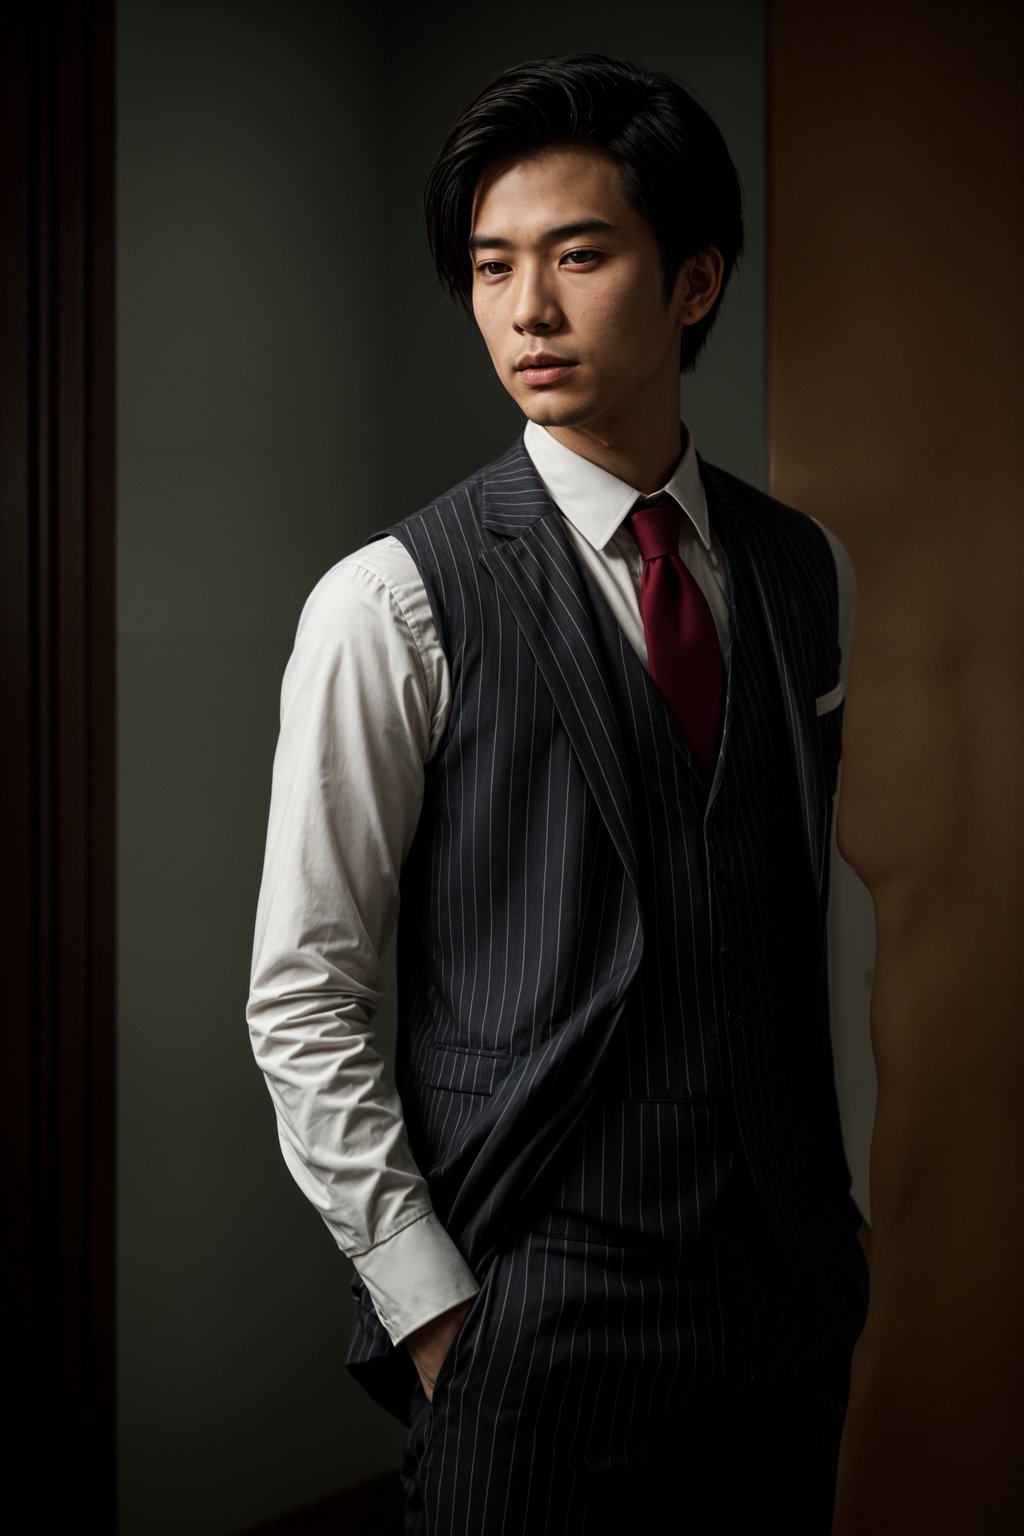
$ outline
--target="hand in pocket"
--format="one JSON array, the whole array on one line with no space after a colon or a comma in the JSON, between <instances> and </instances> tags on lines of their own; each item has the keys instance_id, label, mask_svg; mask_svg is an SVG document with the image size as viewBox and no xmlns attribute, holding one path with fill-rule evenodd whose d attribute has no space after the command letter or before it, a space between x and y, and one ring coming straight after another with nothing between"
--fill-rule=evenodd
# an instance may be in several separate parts
<instances>
[{"instance_id":1,"label":"hand in pocket","mask_svg":"<svg viewBox=\"0 0 1024 1536\"><path fill-rule=\"evenodd\" d=\"M412 1358L428 1402L432 1401L434 1387L444 1359L465 1316L472 1303L468 1300L454 1306L407 1335L404 1341Z\"/></svg>"}]
</instances>

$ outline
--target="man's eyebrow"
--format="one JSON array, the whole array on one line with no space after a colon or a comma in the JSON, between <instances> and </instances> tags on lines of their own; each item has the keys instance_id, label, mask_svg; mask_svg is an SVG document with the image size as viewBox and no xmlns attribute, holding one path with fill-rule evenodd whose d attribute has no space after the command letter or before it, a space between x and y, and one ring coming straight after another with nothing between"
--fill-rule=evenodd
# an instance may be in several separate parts
<instances>
[{"instance_id":1,"label":"man's eyebrow","mask_svg":"<svg viewBox=\"0 0 1024 1536\"><path fill-rule=\"evenodd\" d=\"M548 230L541 235L539 243L546 244L585 234L614 231L617 226L598 218L588 218L570 222ZM474 251L482 249L512 249L512 242L499 236L476 234L469 239L469 250Z\"/></svg>"}]
</instances>

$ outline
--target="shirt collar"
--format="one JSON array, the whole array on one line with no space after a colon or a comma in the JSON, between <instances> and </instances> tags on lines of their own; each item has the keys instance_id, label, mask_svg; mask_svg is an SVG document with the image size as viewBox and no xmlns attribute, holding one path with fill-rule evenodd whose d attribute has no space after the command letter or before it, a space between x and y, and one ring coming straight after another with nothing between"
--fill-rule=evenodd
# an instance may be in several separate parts
<instances>
[{"instance_id":1,"label":"shirt collar","mask_svg":"<svg viewBox=\"0 0 1024 1536\"><path fill-rule=\"evenodd\" d=\"M524 445L542 482L561 513L595 549L603 549L638 500L644 499L644 494L561 443L537 423L528 420L524 433ZM656 494L668 493L676 500L693 525L706 549L710 547L708 508L692 436L683 423L687 446L667 483Z\"/></svg>"}]
</instances>

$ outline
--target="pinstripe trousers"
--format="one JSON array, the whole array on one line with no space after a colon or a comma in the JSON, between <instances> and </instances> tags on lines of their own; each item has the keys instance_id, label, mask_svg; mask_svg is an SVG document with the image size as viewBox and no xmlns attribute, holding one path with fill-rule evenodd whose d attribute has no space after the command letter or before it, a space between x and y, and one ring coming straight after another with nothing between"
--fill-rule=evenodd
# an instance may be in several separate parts
<instances>
[{"instance_id":1,"label":"pinstripe trousers","mask_svg":"<svg viewBox=\"0 0 1024 1536\"><path fill-rule=\"evenodd\" d=\"M525 1230L497 1254L442 1364L431 1404L416 1384L401 1474L406 1504L405 1536L620 1536L629 1520L643 1519L651 1529L689 1536L830 1533L838 1451L849 1386L849 1348L789 1378L753 1347L754 1331L745 1333L737 1313L721 1328L721 1313L739 1302L738 1275L726 1272L727 1244L704 1273L681 1271L678 1257ZM709 1350L702 1329L715 1335L719 1346Z\"/></svg>"},{"instance_id":2,"label":"pinstripe trousers","mask_svg":"<svg viewBox=\"0 0 1024 1536\"><path fill-rule=\"evenodd\" d=\"M804 1319L744 1166L739 1161L703 1244L690 1259L652 1246L623 1246L565 1235L562 1221L537 1217L498 1252L443 1362L430 1404L417 1382L401 1472L408 1536L619 1536L629 1520L644 1519L651 1529L693 1536L760 1536L764 1533L830 1533L838 1452L847 1399L854 1330L845 1346L820 1345L821 1325Z\"/></svg>"}]
</instances>

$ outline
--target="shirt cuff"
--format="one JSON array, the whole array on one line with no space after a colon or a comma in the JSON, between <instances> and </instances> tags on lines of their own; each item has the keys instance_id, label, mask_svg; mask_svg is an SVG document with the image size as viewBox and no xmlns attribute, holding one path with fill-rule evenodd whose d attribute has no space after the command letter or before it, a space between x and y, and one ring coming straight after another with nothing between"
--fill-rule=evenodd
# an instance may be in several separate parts
<instances>
[{"instance_id":1,"label":"shirt cuff","mask_svg":"<svg viewBox=\"0 0 1024 1536\"><path fill-rule=\"evenodd\" d=\"M392 1236L352 1259L354 1266L365 1284L377 1315L393 1344L397 1344L414 1330L460 1302L470 1299L480 1288L476 1278L434 1211L430 1210Z\"/></svg>"}]
</instances>

